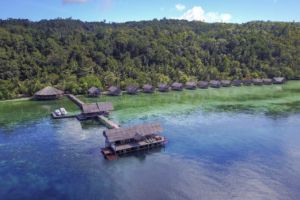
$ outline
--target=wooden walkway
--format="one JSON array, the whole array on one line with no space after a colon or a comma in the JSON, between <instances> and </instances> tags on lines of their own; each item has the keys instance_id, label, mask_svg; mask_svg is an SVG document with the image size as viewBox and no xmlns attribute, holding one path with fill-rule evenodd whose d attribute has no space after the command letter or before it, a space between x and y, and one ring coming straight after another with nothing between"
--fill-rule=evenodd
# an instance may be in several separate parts
<instances>
[{"instance_id":1,"label":"wooden walkway","mask_svg":"<svg viewBox=\"0 0 300 200\"><path fill-rule=\"evenodd\" d=\"M120 126L114 122L105 117L101 115L97 115L99 116L97 117L99 121L103 124L108 128L111 129L115 129L120 128Z\"/></svg>"},{"instance_id":2,"label":"wooden walkway","mask_svg":"<svg viewBox=\"0 0 300 200\"><path fill-rule=\"evenodd\" d=\"M67 97L78 106L79 106L80 109L82 109L82 106L86 103L83 102L75 96L71 94L67 94Z\"/></svg>"},{"instance_id":3,"label":"wooden walkway","mask_svg":"<svg viewBox=\"0 0 300 200\"><path fill-rule=\"evenodd\" d=\"M104 125L108 128L111 129L119 128L120 126L114 122L105 117L106 116L101 115L97 115L97 119ZM71 94L67 94L66 96L73 102L83 111L83 105L85 105L85 103L83 102L75 96ZM86 119L85 114L82 113L82 114L74 116L64 116L56 117L52 115L53 117L53 118L57 119L68 118L75 117L79 120L83 120Z\"/></svg>"}]
</instances>

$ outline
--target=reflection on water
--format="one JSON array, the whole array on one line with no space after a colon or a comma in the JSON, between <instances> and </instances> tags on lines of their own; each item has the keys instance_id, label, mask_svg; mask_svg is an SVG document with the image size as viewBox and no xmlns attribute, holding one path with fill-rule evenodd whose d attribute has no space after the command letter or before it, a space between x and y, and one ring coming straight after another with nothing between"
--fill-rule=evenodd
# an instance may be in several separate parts
<instances>
[{"instance_id":1,"label":"reflection on water","mask_svg":"<svg viewBox=\"0 0 300 200\"><path fill-rule=\"evenodd\" d=\"M99 150L105 144L102 134L104 127L95 122L80 123L75 119L51 120L48 113L58 107L64 107L72 113L78 112L77 108L66 99L48 102L18 101L0 103L0 195L1 199L102 199L242 199L300 199L300 125L299 82L293 82L284 86L256 87L200 90L175 93L116 97L102 97L98 99L87 99L82 97L84 101L112 101L115 107L112 118L124 126L152 122L160 122L164 129L163 133L169 141L165 148L132 154L111 162L105 161Z\"/></svg>"},{"instance_id":2,"label":"reflection on water","mask_svg":"<svg viewBox=\"0 0 300 200\"><path fill-rule=\"evenodd\" d=\"M57 120L43 119L34 124L15 128L10 134L5 134L5 129L0 132L0 174L1 178L0 187L0 196L8 199L133 199L300 199L300 154L299 115L271 118L262 114L225 113L205 112L199 110L188 114L176 115L170 115L136 119L126 122L126 126L147 122L160 121L165 129L164 134L169 140L166 148L125 156L116 161L110 162L104 160L99 151L104 142L102 134L103 128L92 123L82 124L74 119Z\"/></svg>"}]
</instances>

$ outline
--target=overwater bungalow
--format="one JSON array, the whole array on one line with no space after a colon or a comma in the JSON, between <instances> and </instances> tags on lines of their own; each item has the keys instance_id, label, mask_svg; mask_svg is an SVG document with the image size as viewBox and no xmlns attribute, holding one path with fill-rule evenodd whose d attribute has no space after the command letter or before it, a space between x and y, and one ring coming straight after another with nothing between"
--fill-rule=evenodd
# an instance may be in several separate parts
<instances>
[{"instance_id":1,"label":"overwater bungalow","mask_svg":"<svg viewBox=\"0 0 300 200\"><path fill-rule=\"evenodd\" d=\"M263 80L261 79L253 79L252 81L254 85L259 86L263 85Z\"/></svg>"},{"instance_id":2,"label":"overwater bungalow","mask_svg":"<svg viewBox=\"0 0 300 200\"><path fill-rule=\"evenodd\" d=\"M143 87L143 92L146 93L153 93L155 89L152 85L148 84L145 84Z\"/></svg>"},{"instance_id":3,"label":"overwater bungalow","mask_svg":"<svg viewBox=\"0 0 300 200\"><path fill-rule=\"evenodd\" d=\"M88 96L91 97L97 97L101 95L101 90L99 88L95 87L90 87L92 88L88 89Z\"/></svg>"},{"instance_id":4,"label":"overwater bungalow","mask_svg":"<svg viewBox=\"0 0 300 200\"><path fill-rule=\"evenodd\" d=\"M220 88L221 86L221 82L217 80L211 80L209 83L210 87L215 88Z\"/></svg>"},{"instance_id":5,"label":"overwater bungalow","mask_svg":"<svg viewBox=\"0 0 300 200\"><path fill-rule=\"evenodd\" d=\"M138 93L138 88L139 90L138 86L132 85L130 85L126 87L126 90L127 94L134 95Z\"/></svg>"},{"instance_id":6,"label":"overwater bungalow","mask_svg":"<svg viewBox=\"0 0 300 200\"><path fill-rule=\"evenodd\" d=\"M229 80L221 80L221 86L224 87L230 87L231 85L231 81Z\"/></svg>"},{"instance_id":7,"label":"overwater bungalow","mask_svg":"<svg viewBox=\"0 0 300 200\"><path fill-rule=\"evenodd\" d=\"M265 85L269 85L273 84L273 83L272 79L264 78L265 79L261 79L263 80L263 84Z\"/></svg>"},{"instance_id":8,"label":"overwater bungalow","mask_svg":"<svg viewBox=\"0 0 300 200\"><path fill-rule=\"evenodd\" d=\"M283 77L274 77L273 79L273 83L276 84L281 84L285 83L286 79Z\"/></svg>"},{"instance_id":9,"label":"overwater bungalow","mask_svg":"<svg viewBox=\"0 0 300 200\"><path fill-rule=\"evenodd\" d=\"M246 86L251 86L253 82L252 81L251 79L247 79L243 80L243 85Z\"/></svg>"},{"instance_id":10,"label":"overwater bungalow","mask_svg":"<svg viewBox=\"0 0 300 200\"><path fill-rule=\"evenodd\" d=\"M120 96L121 95L121 91L120 88L119 88L115 86L111 86L110 88L109 86L108 93L110 96Z\"/></svg>"},{"instance_id":11,"label":"overwater bungalow","mask_svg":"<svg viewBox=\"0 0 300 200\"><path fill-rule=\"evenodd\" d=\"M101 115L105 115L105 116L109 114L109 112L113 110L113 106L112 103L108 102L104 103L97 103L83 104L81 110L82 108L82 114L78 117L80 117L80 120L84 120L97 117L97 116Z\"/></svg>"},{"instance_id":12,"label":"overwater bungalow","mask_svg":"<svg viewBox=\"0 0 300 200\"><path fill-rule=\"evenodd\" d=\"M146 125L141 125L125 128L111 129L103 131L103 134L105 138L105 146L102 150L103 155L108 159L115 159L119 155L120 155L136 151L145 150L156 147L163 146L166 142L166 138L157 134L162 131L162 127L158 124L144 124Z\"/></svg>"},{"instance_id":13,"label":"overwater bungalow","mask_svg":"<svg viewBox=\"0 0 300 200\"><path fill-rule=\"evenodd\" d=\"M197 87L197 83L195 82L188 82L185 84L185 88L189 90L195 90Z\"/></svg>"},{"instance_id":14,"label":"overwater bungalow","mask_svg":"<svg viewBox=\"0 0 300 200\"><path fill-rule=\"evenodd\" d=\"M54 100L59 98L63 96L64 94L64 92L53 87L49 86L46 87L39 91L34 94L34 99L39 100Z\"/></svg>"},{"instance_id":15,"label":"overwater bungalow","mask_svg":"<svg viewBox=\"0 0 300 200\"><path fill-rule=\"evenodd\" d=\"M170 89L169 85L167 84L159 84L158 89L160 92L168 92Z\"/></svg>"},{"instance_id":16,"label":"overwater bungalow","mask_svg":"<svg viewBox=\"0 0 300 200\"><path fill-rule=\"evenodd\" d=\"M178 91L182 91L183 89L183 84L182 83L174 82L171 86L172 90Z\"/></svg>"},{"instance_id":17,"label":"overwater bungalow","mask_svg":"<svg viewBox=\"0 0 300 200\"><path fill-rule=\"evenodd\" d=\"M202 89L207 89L209 87L209 83L206 81L201 81L198 83L198 87Z\"/></svg>"},{"instance_id":18,"label":"overwater bungalow","mask_svg":"<svg viewBox=\"0 0 300 200\"><path fill-rule=\"evenodd\" d=\"M242 85L242 81L240 80L233 80L232 83L233 86L240 87Z\"/></svg>"}]
</instances>

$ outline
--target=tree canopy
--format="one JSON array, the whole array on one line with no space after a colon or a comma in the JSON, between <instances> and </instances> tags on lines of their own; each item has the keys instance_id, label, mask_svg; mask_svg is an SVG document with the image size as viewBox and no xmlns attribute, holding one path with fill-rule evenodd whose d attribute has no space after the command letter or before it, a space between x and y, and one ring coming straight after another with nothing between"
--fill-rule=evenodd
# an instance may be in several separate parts
<instances>
[{"instance_id":1,"label":"tree canopy","mask_svg":"<svg viewBox=\"0 0 300 200\"><path fill-rule=\"evenodd\" d=\"M150 83L154 85L176 81L186 82L190 80L235 79L282 76L291 79L300 77L300 24L293 22L251 22L243 24L235 24L190 22L182 20L158 20L122 23L84 22L78 20L66 19L44 20L37 22L19 19L10 19L8 20L0 20L0 99L13 98L20 94L32 95L36 91L47 85L51 85L76 94L85 93L90 86L96 86L103 89L111 85L117 85L123 88L130 84L139 85Z\"/></svg>"}]
</instances>

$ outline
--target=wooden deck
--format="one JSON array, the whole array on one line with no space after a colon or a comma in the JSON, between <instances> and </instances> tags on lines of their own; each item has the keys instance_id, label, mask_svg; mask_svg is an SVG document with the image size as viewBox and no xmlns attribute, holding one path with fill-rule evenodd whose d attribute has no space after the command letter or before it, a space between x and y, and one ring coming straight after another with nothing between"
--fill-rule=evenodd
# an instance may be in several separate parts
<instances>
[{"instance_id":1,"label":"wooden deck","mask_svg":"<svg viewBox=\"0 0 300 200\"><path fill-rule=\"evenodd\" d=\"M121 155L124 154L131 152L137 151L154 148L159 146L163 146L167 141L165 137L160 136L156 136L155 138L148 139L134 143L125 144L119 145L116 146L116 150L117 154Z\"/></svg>"},{"instance_id":2,"label":"wooden deck","mask_svg":"<svg viewBox=\"0 0 300 200\"><path fill-rule=\"evenodd\" d=\"M113 152L109 147L105 147L107 148L102 148L101 151L105 158L106 159L110 161L118 159L118 155Z\"/></svg>"},{"instance_id":3,"label":"wooden deck","mask_svg":"<svg viewBox=\"0 0 300 200\"><path fill-rule=\"evenodd\" d=\"M119 125L112 121L102 115L98 115L97 117L99 121L103 124L108 128L111 129L115 129L120 127Z\"/></svg>"},{"instance_id":4,"label":"wooden deck","mask_svg":"<svg viewBox=\"0 0 300 200\"><path fill-rule=\"evenodd\" d=\"M81 109L82 109L82 106L86 103L83 102L75 96L71 94L68 94L67 97L73 102Z\"/></svg>"}]
</instances>

